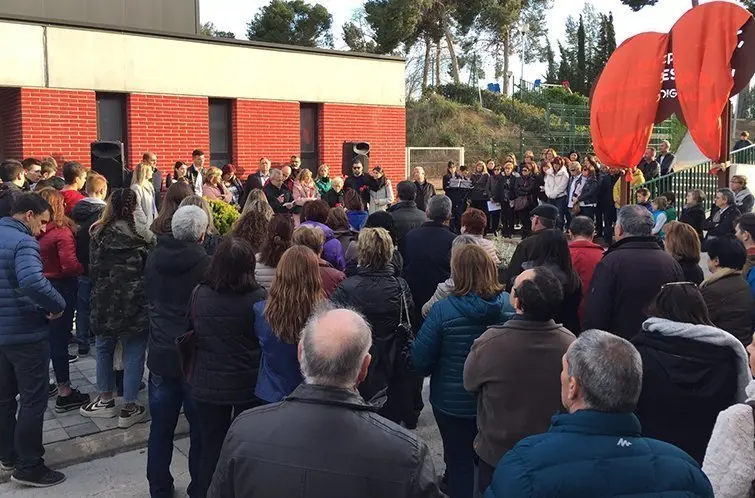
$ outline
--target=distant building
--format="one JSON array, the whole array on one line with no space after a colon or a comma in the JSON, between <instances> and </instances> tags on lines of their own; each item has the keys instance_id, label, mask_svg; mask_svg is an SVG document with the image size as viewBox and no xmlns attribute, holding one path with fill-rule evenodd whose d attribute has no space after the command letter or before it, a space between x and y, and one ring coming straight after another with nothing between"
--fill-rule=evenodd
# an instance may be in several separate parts
<instances>
[{"instance_id":1,"label":"distant building","mask_svg":"<svg viewBox=\"0 0 755 498\"><path fill-rule=\"evenodd\" d=\"M204 149L212 163L233 163L248 172L256 171L259 158L267 155L275 165L286 162L296 153L309 168L327 162L334 174L340 170L346 141L370 142L372 162L382 165L393 180L405 177L405 97L404 60L397 58L201 37L196 35L198 14L195 0L112 0L108 5L119 2L124 6L115 13L102 9L100 0L4 0L0 5L0 97L0 158L49 155L90 165L90 143L96 140L124 141L128 164L136 163L145 150L157 153L161 170L168 171L176 160L190 161L193 148Z\"/></svg>"}]
</instances>

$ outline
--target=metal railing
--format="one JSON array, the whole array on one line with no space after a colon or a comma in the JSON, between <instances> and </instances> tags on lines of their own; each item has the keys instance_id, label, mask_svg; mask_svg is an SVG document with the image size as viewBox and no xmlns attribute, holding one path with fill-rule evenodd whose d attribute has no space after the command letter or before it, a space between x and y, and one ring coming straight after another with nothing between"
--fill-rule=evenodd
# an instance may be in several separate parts
<instances>
[{"instance_id":1,"label":"metal railing","mask_svg":"<svg viewBox=\"0 0 755 498\"><path fill-rule=\"evenodd\" d=\"M686 194L689 190L699 189L704 192L707 200L706 210L710 207L710 203L715 196L715 192L719 188L718 177L709 173L715 162L709 160L691 167L656 178L631 188L631 197L630 202L635 202L637 189L647 188L653 197L669 192L675 195L677 207L683 205ZM746 148L731 152L730 157L730 164L748 164L755 165L755 144Z\"/></svg>"}]
</instances>

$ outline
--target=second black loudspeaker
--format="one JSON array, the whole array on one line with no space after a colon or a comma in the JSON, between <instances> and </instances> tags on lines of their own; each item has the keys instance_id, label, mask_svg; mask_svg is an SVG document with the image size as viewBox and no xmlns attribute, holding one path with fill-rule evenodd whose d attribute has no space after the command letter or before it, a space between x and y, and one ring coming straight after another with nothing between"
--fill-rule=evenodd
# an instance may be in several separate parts
<instances>
[{"instance_id":1,"label":"second black loudspeaker","mask_svg":"<svg viewBox=\"0 0 755 498\"><path fill-rule=\"evenodd\" d=\"M93 171L105 177L108 182L109 191L115 189L124 187L124 147L122 142L99 141L91 143L90 149L91 153L91 165Z\"/></svg>"},{"instance_id":2,"label":"second black loudspeaker","mask_svg":"<svg viewBox=\"0 0 755 498\"><path fill-rule=\"evenodd\" d=\"M370 152L370 144L367 142L344 142L343 153L343 159L342 172L345 177L352 173L352 166L354 162L360 162L363 166L363 172L369 172Z\"/></svg>"}]
</instances>

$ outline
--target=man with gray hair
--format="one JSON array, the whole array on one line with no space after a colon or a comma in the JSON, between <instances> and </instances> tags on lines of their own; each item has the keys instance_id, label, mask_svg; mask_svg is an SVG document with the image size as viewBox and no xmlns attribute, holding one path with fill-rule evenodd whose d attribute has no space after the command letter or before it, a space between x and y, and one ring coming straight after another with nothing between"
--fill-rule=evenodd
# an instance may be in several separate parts
<instances>
[{"instance_id":1,"label":"man with gray hair","mask_svg":"<svg viewBox=\"0 0 755 498\"><path fill-rule=\"evenodd\" d=\"M419 331L424 320L421 305L429 301L435 292L437 285L451 277L450 262L452 245L456 236L449 227L452 205L450 198L445 195L437 195L430 198L426 211L429 221L409 232L404 239L404 276L410 287L413 299L416 304L412 318L412 323L415 333ZM418 417L424 406L421 394L424 378L414 373L407 381L406 390L407 394L406 405L403 411L406 415L403 421L408 428L416 427Z\"/></svg>"},{"instance_id":2,"label":"man with gray hair","mask_svg":"<svg viewBox=\"0 0 755 498\"><path fill-rule=\"evenodd\" d=\"M237 418L228 432L208 496L214 498L249 496L285 498L312 498L328 496L360 497L371 496L398 498L440 497L435 471L427 445L414 434L379 416L358 394L357 385L366 378L371 359L372 334L369 325L361 315L351 310L326 308L315 313L303 330L298 351L300 365L305 382L282 402L246 411Z\"/></svg>"},{"instance_id":3,"label":"man with gray hair","mask_svg":"<svg viewBox=\"0 0 755 498\"><path fill-rule=\"evenodd\" d=\"M284 173L279 169L270 170L270 177L268 183L262 188L270 205L275 213L292 213L293 203L292 191L285 183ZM290 175L290 167L287 167Z\"/></svg>"},{"instance_id":4,"label":"man with gray hair","mask_svg":"<svg viewBox=\"0 0 755 498\"><path fill-rule=\"evenodd\" d=\"M152 496L167 496L172 494L173 484L170 467L173 450L173 437L182 405L190 427L190 440L189 467L192 483L198 482L200 440L199 435L199 424L188 386L184 381L175 342L178 337L186 333L186 313L193 295L193 290L200 282L209 267L210 259L202 245L209 221L205 212L197 206L183 206L174 213L171 222L171 234L159 236L157 244L150 252L145 265L145 290L147 297L150 324L147 365L150 371L149 396L151 422L147 456L147 476Z\"/></svg>"},{"instance_id":5,"label":"man with gray hair","mask_svg":"<svg viewBox=\"0 0 755 498\"><path fill-rule=\"evenodd\" d=\"M583 329L595 328L608 331L625 338L630 339L640 331L642 323L647 317L647 307L664 284L684 280L684 274L678 262L661 248L656 237L651 234L654 224L652 215L645 207L636 205L628 205L620 208L614 231L616 241L607 251L602 259L595 268L587 295L583 317Z\"/></svg>"},{"instance_id":6,"label":"man with gray hair","mask_svg":"<svg viewBox=\"0 0 755 498\"><path fill-rule=\"evenodd\" d=\"M578 498L594 496L652 496L660 498L682 496L713 498L711 484L694 459L678 448L667 443L641 436L640 422L634 414L642 386L642 362L639 352L627 340L599 330L588 330L573 342L562 359L561 386L561 400L568 413L553 416L549 432L523 439L500 460L485 498L513 497L539 498L543 497Z\"/></svg>"}]
</instances>

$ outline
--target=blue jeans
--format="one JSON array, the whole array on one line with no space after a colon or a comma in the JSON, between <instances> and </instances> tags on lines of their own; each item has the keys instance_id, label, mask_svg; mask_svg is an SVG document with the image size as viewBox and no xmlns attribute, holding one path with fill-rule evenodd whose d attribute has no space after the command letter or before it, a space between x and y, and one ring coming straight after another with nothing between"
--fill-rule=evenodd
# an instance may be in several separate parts
<instances>
[{"instance_id":1,"label":"blue jeans","mask_svg":"<svg viewBox=\"0 0 755 498\"><path fill-rule=\"evenodd\" d=\"M125 403L132 403L136 402L144 371L147 342L147 333L143 335L121 339L124 351L124 394L123 399ZM115 375L113 371L113 360L116 340L112 338L105 338L97 336L96 341L96 364L97 388L100 393L111 393L115 391Z\"/></svg>"},{"instance_id":2,"label":"blue jeans","mask_svg":"<svg viewBox=\"0 0 755 498\"><path fill-rule=\"evenodd\" d=\"M90 314L91 281L88 275L78 276L77 286L76 317L76 341L79 346L88 350L90 346L89 342L90 334L89 322Z\"/></svg>"},{"instance_id":3,"label":"blue jeans","mask_svg":"<svg viewBox=\"0 0 755 498\"><path fill-rule=\"evenodd\" d=\"M449 498L472 498L474 493L474 468L475 452L473 446L477 431L476 418L464 418L452 416L433 408L433 412L435 417L442 440L448 478Z\"/></svg>"},{"instance_id":4,"label":"blue jeans","mask_svg":"<svg viewBox=\"0 0 755 498\"><path fill-rule=\"evenodd\" d=\"M68 346L69 340L73 327L73 321L76 302L77 286L75 278L65 278L61 279L51 279L50 281L53 287L59 292L66 302L66 306L62 316L49 322L50 344L51 358L56 379L58 384L68 384L70 380L70 374L68 358Z\"/></svg>"},{"instance_id":5,"label":"blue jeans","mask_svg":"<svg viewBox=\"0 0 755 498\"><path fill-rule=\"evenodd\" d=\"M190 428L189 470L192 479L187 491L189 498L194 498L196 485L199 481L199 467L201 451L201 439L193 401L189 394L189 387L181 378L173 378L150 374L149 391L149 404L151 419L147 459L147 477L152 498L173 497L173 479L170 470L170 465L172 460L174 435L181 407L182 405Z\"/></svg>"}]
</instances>

